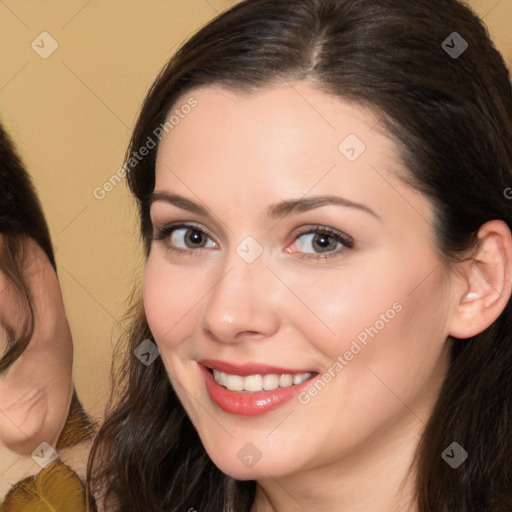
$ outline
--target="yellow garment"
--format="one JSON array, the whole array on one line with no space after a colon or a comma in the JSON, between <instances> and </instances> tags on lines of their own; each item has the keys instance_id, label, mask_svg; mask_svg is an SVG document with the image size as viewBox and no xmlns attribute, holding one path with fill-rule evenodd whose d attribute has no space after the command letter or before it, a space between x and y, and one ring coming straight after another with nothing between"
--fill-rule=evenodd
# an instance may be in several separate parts
<instances>
[{"instance_id":1,"label":"yellow garment","mask_svg":"<svg viewBox=\"0 0 512 512\"><path fill-rule=\"evenodd\" d=\"M10 490L0 508L0 512L86 512L84 493L84 488L76 473L60 461L56 460L37 474L18 483Z\"/></svg>"},{"instance_id":2,"label":"yellow garment","mask_svg":"<svg viewBox=\"0 0 512 512\"><path fill-rule=\"evenodd\" d=\"M58 459L37 474L24 479L16 483L6 495L4 501L0 501L0 512L93 512L97 509L92 499L88 511L85 502L85 487L76 472ZM65 425L57 443L57 450L73 447L92 438L95 432L96 425L84 410L74 390L69 412Z\"/></svg>"}]
</instances>

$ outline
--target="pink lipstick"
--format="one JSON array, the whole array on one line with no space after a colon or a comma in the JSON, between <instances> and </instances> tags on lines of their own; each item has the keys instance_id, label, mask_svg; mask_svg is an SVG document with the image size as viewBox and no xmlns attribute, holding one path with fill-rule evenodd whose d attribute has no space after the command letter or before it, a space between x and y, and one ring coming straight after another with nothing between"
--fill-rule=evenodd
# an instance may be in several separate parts
<instances>
[{"instance_id":1,"label":"pink lipstick","mask_svg":"<svg viewBox=\"0 0 512 512\"><path fill-rule=\"evenodd\" d=\"M205 359L198 362L204 378L207 391L212 401L224 411L233 414L245 416L257 416L273 411L289 402L294 398L306 387L311 384L311 380L319 374L313 371L284 368L255 363L235 364L217 360Z\"/></svg>"}]
</instances>

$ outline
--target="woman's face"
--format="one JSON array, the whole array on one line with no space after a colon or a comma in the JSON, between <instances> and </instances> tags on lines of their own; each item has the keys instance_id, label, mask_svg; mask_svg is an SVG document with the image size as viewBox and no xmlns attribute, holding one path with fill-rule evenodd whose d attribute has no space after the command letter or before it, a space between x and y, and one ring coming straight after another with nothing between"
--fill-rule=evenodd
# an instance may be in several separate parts
<instances>
[{"instance_id":1,"label":"woman's face","mask_svg":"<svg viewBox=\"0 0 512 512\"><path fill-rule=\"evenodd\" d=\"M144 276L144 301L147 318L171 382L211 458L221 470L239 479L277 477L361 456L369 450L391 450L403 444L413 444L428 417L447 368L449 348L446 341L453 294L450 287L451 274L436 254L433 227L433 210L428 200L398 179L402 170L395 144L385 134L375 113L318 91L302 81L245 95L214 86L192 91L198 106L179 119L162 139L157 152L155 196L150 211L155 233Z\"/></svg>"}]
</instances>

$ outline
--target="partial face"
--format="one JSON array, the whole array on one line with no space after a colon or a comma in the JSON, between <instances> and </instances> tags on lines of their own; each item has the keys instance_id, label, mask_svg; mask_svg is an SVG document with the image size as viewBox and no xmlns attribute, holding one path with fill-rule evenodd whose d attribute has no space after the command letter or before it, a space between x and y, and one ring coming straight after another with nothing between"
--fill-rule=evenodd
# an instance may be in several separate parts
<instances>
[{"instance_id":1,"label":"partial face","mask_svg":"<svg viewBox=\"0 0 512 512\"><path fill-rule=\"evenodd\" d=\"M348 458L363 446L377 446L399 430L412 439L428 417L448 364L447 323L451 301L449 273L436 255L432 230L433 212L429 201L399 180L400 164L394 143L380 129L377 115L314 89L302 82L244 95L213 87L192 91L198 105L165 135L158 149L155 194L150 212L155 234L145 271L144 301L147 318L170 379L210 456L222 471L240 479L284 476Z\"/></svg>"},{"instance_id":2,"label":"partial face","mask_svg":"<svg viewBox=\"0 0 512 512\"><path fill-rule=\"evenodd\" d=\"M35 242L29 240L24 272L25 280L31 292L35 319L33 336L24 352L0 378L0 461L7 459L5 449L24 455L30 455L43 441L54 446L64 426L68 413L73 390L72 377L72 343L71 334L66 317L60 286L54 270L44 252ZM26 320L26 311L21 307L14 288L2 273L0 273L0 322L9 326L17 332ZM6 347L6 333L2 327L0 342L2 354ZM5 469L0 462L0 472Z\"/></svg>"}]
</instances>

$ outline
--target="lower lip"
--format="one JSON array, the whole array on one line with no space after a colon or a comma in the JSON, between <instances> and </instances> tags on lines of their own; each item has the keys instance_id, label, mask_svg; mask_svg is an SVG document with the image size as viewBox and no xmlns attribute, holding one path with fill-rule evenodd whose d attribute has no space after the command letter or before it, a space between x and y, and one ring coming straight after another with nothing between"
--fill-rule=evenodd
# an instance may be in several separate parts
<instances>
[{"instance_id":1,"label":"lower lip","mask_svg":"<svg viewBox=\"0 0 512 512\"><path fill-rule=\"evenodd\" d=\"M310 385L314 377L311 377L302 383L297 385L258 392L238 392L229 390L217 383L212 374L204 365L198 364L204 376L207 391L211 399L219 408L228 413L244 416L259 416L275 410L284 405L293 399L305 388Z\"/></svg>"}]
</instances>

